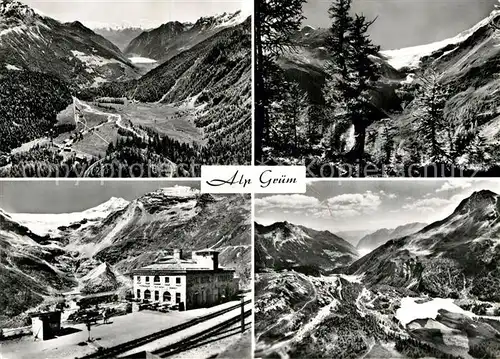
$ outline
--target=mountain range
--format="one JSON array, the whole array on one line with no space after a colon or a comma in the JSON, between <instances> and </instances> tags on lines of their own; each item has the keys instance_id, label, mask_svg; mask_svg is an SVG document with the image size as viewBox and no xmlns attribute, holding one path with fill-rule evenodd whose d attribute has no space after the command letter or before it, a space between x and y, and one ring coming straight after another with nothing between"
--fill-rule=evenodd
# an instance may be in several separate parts
<instances>
[{"instance_id":1,"label":"mountain range","mask_svg":"<svg viewBox=\"0 0 500 359\"><path fill-rule=\"evenodd\" d=\"M1 0L0 5L0 60L2 70L17 71L25 69L53 75L79 86L92 86L102 79L110 81L115 80L124 80L140 76L136 69L114 44L87 28L77 21L70 23L62 23L49 17L39 14L29 7L19 2L11 0Z\"/></svg>"},{"instance_id":2,"label":"mountain range","mask_svg":"<svg viewBox=\"0 0 500 359\"><path fill-rule=\"evenodd\" d=\"M130 202L115 198L95 208L72 214L21 214L0 212L0 284L6 289L0 302L0 321L4 327L21 325L25 318L25 312L53 302L58 294L76 289L88 293L130 288L130 281L125 275L133 269L150 264L173 248L192 250L211 248L220 250L220 265L235 268L242 287L248 287L250 283L251 260L250 215L250 198L242 196L216 197L183 187L173 187L146 194ZM59 218L63 216L72 220L63 224Z\"/></svg>"},{"instance_id":3,"label":"mountain range","mask_svg":"<svg viewBox=\"0 0 500 359\"><path fill-rule=\"evenodd\" d=\"M255 233L256 256L256 356L264 358L279 357L326 357L379 358L433 357L452 358L494 358L500 356L500 297L500 253L499 238L500 208L499 195L488 190L473 193L463 200L449 216L428 225L412 224L399 233L412 232L401 237L389 239L364 257L352 256L350 261L339 263L334 256L318 256L320 247L325 252L329 246L322 235L316 242L315 234L302 227L279 223L267 227L257 226ZM273 254L279 263L295 262L299 256L302 261L336 269L329 272L305 270L299 266L273 267ZM286 240L294 244L297 252L290 252L285 242L282 250L264 252L268 248L275 249ZM382 233L392 236L395 230L383 230L368 238L381 243ZM332 251L339 251L338 238L329 236Z\"/></svg>"},{"instance_id":4,"label":"mountain range","mask_svg":"<svg viewBox=\"0 0 500 359\"><path fill-rule=\"evenodd\" d=\"M452 94L448 100L444 112L444 118L452 119L452 125L455 130L465 132L471 128L470 117L475 118L477 133L486 145L495 147L498 143L500 110L495 95L499 87L498 68L500 53L500 40L496 26L500 20L500 11L495 10L488 17L471 28L452 38L429 44L403 49L382 51L371 59L380 66L381 77L372 93L372 102L375 108L375 113L367 130L366 153L373 161L384 157L384 128L389 118L394 140L392 151L398 163L415 163L415 159L411 157L415 150L411 148L416 139L414 129L415 119L420 109L413 97L406 98L401 91L418 85L420 79L435 73L440 82L452 89ZM322 106L324 102L322 87L325 82L327 62L329 57L325 45L329 30L321 28L315 29L307 25L294 35L295 47L281 56L277 64L284 70L287 79L299 83L302 89L307 92L312 106ZM458 165L467 168L476 168L487 171L493 164L487 161L495 156L495 150L490 150L483 160L473 159L472 155L463 155L458 160ZM347 128L340 135L344 138L351 138L351 129ZM346 141L343 151L348 152L352 141Z\"/></svg>"},{"instance_id":5,"label":"mountain range","mask_svg":"<svg viewBox=\"0 0 500 359\"><path fill-rule=\"evenodd\" d=\"M63 167L73 168L76 156L78 164L89 168L97 162L124 163L137 162L151 164L152 158L157 165L193 162L206 164L226 162L243 163L249 160L251 152L251 18L240 12L200 18L195 24L181 24L182 29L176 31L177 23L167 23L155 29L98 29L93 31L79 22L63 23L42 14L15 0L0 0L0 125L1 177L26 176L26 172L43 164L50 172L57 172ZM73 97L86 102L85 125L80 126L71 114ZM93 107L99 98L125 98L131 100L124 106L105 105L106 111ZM78 146L69 138L79 131ZM69 140L71 143L68 154L61 150ZM120 140L126 143L119 150L115 146ZM148 136L158 140L141 143ZM169 146L158 146L163 139ZM95 135L95 126L102 132ZM99 161L98 155L109 158ZM135 141L126 142L132 135ZM57 137L53 143L48 140Z\"/></svg>"},{"instance_id":6,"label":"mountain range","mask_svg":"<svg viewBox=\"0 0 500 359\"><path fill-rule=\"evenodd\" d=\"M383 228L371 233L364 236L360 239L356 247L359 252L365 254L371 251L384 244L391 239L400 238L419 231L426 226L426 224L417 222L399 226L396 228L391 229Z\"/></svg>"},{"instance_id":7,"label":"mountain range","mask_svg":"<svg viewBox=\"0 0 500 359\"><path fill-rule=\"evenodd\" d=\"M352 263L358 256L357 250L349 243L334 234L327 231L317 231L303 226L299 226L286 222L278 222L266 227L255 222L255 265L257 269L271 268L276 269L306 267L315 268L327 271Z\"/></svg>"},{"instance_id":8,"label":"mountain range","mask_svg":"<svg viewBox=\"0 0 500 359\"><path fill-rule=\"evenodd\" d=\"M194 23L168 22L155 29L145 31L130 41L124 52L129 56L141 56L151 58L163 63L178 54L193 47L216 34L224 29L236 26L244 22L248 19L249 15L239 11L231 14L225 13L217 17L203 17L199 19Z\"/></svg>"}]
</instances>

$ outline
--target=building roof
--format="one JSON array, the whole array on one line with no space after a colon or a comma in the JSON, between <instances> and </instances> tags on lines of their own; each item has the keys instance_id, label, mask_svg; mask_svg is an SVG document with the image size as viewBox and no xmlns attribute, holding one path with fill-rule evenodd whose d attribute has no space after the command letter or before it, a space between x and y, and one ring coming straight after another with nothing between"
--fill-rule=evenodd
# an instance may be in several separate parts
<instances>
[{"instance_id":1,"label":"building roof","mask_svg":"<svg viewBox=\"0 0 500 359\"><path fill-rule=\"evenodd\" d=\"M142 272L152 272L159 271L163 272L182 273L193 272L208 271L215 272L213 271L221 272L225 271L230 272L234 272L234 270L226 268L220 266L215 270L211 267L206 266L202 263L194 261L195 260L180 259L172 257L168 257L160 260L157 262L147 266L137 269L133 270L133 273Z\"/></svg>"}]
</instances>

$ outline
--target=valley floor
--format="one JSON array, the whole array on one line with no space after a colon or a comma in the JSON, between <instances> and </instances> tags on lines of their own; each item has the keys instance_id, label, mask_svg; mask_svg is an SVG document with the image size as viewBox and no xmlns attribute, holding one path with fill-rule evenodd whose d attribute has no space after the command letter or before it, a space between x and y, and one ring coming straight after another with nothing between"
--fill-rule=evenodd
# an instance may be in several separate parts
<instances>
[{"instance_id":1,"label":"valley floor","mask_svg":"<svg viewBox=\"0 0 500 359\"><path fill-rule=\"evenodd\" d=\"M450 299L432 298L418 295L407 290L385 286L369 288L362 283L363 277L336 275L316 277L292 271L276 272L270 271L256 275L256 354L256 358L271 358L332 357L374 359L420 357L424 356L450 358L477 358L481 352L500 354L500 317L477 315L461 308L466 303ZM495 303L480 302L492 308L497 308Z\"/></svg>"},{"instance_id":2,"label":"valley floor","mask_svg":"<svg viewBox=\"0 0 500 359\"><path fill-rule=\"evenodd\" d=\"M37 147L43 147L55 156L60 156L64 161L73 156L82 159L90 160L94 158L104 157L111 143L115 144L120 137L124 138L131 136L145 140L149 138L147 130L157 133L161 136L166 136L181 143L196 143L203 146L206 142L203 137L203 131L195 126L194 122L197 112L203 109L195 107L192 101L174 104L146 103L130 102L126 104L120 104L87 102L75 99L74 104L70 105L57 116L58 125L69 125L76 126L75 130L64 132L51 139L47 137L39 138L26 143L11 151L11 155L22 155ZM8 170L10 164L4 162L3 170ZM43 160L41 157L36 160Z\"/></svg>"}]
</instances>

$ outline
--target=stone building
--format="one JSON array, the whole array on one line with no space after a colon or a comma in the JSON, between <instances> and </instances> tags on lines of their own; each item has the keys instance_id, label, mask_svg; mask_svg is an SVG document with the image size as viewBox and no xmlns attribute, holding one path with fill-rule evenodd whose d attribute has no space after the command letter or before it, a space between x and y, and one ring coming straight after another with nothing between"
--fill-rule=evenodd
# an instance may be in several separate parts
<instances>
[{"instance_id":1,"label":"stone building","mask_svg":"<svg viewBox=\"0 0 500 359\"><path fill-rule=\"evenodd\" d=\"M238 291L238 280L234 276L234 270L220 267L218 263L219 252L214 250L204 250L192 252L192 259L184 259L182 250L176 249L171 257L164 258L148 266L132 271L134 298L138 300L146 300L153 303L179 305L179 308L187 310L196 308L212 306L230 300Z\"/></svg>"}]
</instances>

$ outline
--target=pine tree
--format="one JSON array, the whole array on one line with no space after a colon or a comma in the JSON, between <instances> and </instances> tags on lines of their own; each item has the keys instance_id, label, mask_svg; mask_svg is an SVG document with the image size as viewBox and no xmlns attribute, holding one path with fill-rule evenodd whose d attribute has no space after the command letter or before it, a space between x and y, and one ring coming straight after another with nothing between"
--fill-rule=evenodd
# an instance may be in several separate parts
<instances>
[{"instance_id":1,"label":"pine tree","mask_svg":"<svg viewBox=\"0 0 500 359\"><path fill-rule=\"evenodd\" d=\"M328 70L328 79L324 89L326 102L332 107L337 109L337 116L333 122L348 121L354 126L355 136L355 144L350 153L352 160L357 161L361 168L363 164L366 135L366 130L372 116L371 93L375 83L380 78L380 71L378 65L371 60L371 55L377 55L380 48L372 44L368 34L368 30L374 21L367 21L363 15L357 15L353 18L350 14L351 0L336 0L329 11L332 24L326 47L332 58Z\"/></svg>"},{"instance_id":2,"label":"pine tree","mask_svg":"<svg viewBox=\"0 0 500 359\"><path fill-rule=\"evenodd\" d=\"M438 75L434 72L430 72L428 76L421 79L421 86L417 91L417 95L414 103L419 109L416 115L417 121L417 129L421 135L423 142L427 149L427 153L432 161L438 161L442 160L444 154L442 137L441 134L445 127L444 110L447 102L450 96L450 92L447 86L442 84Z\"/></svg>"},{"instance_id":3,"label":"pine tree","mask_svg":"<svg viewBox=\"0 0 500 359\"><path fill-rule=\"evenodd\" d=\"M268 139L269 133L269 112L270 98L273 96L271 84L276 82L273 78L277 76L277 68L275 61L284 50L293 45L292 36L299 28L304 17L302 13L302 5L307 0L257 0L255 3L255 71L254 75L255 81L255 156L258 162L262 159L262 148Z\"/></svg>"}]
</instances>

